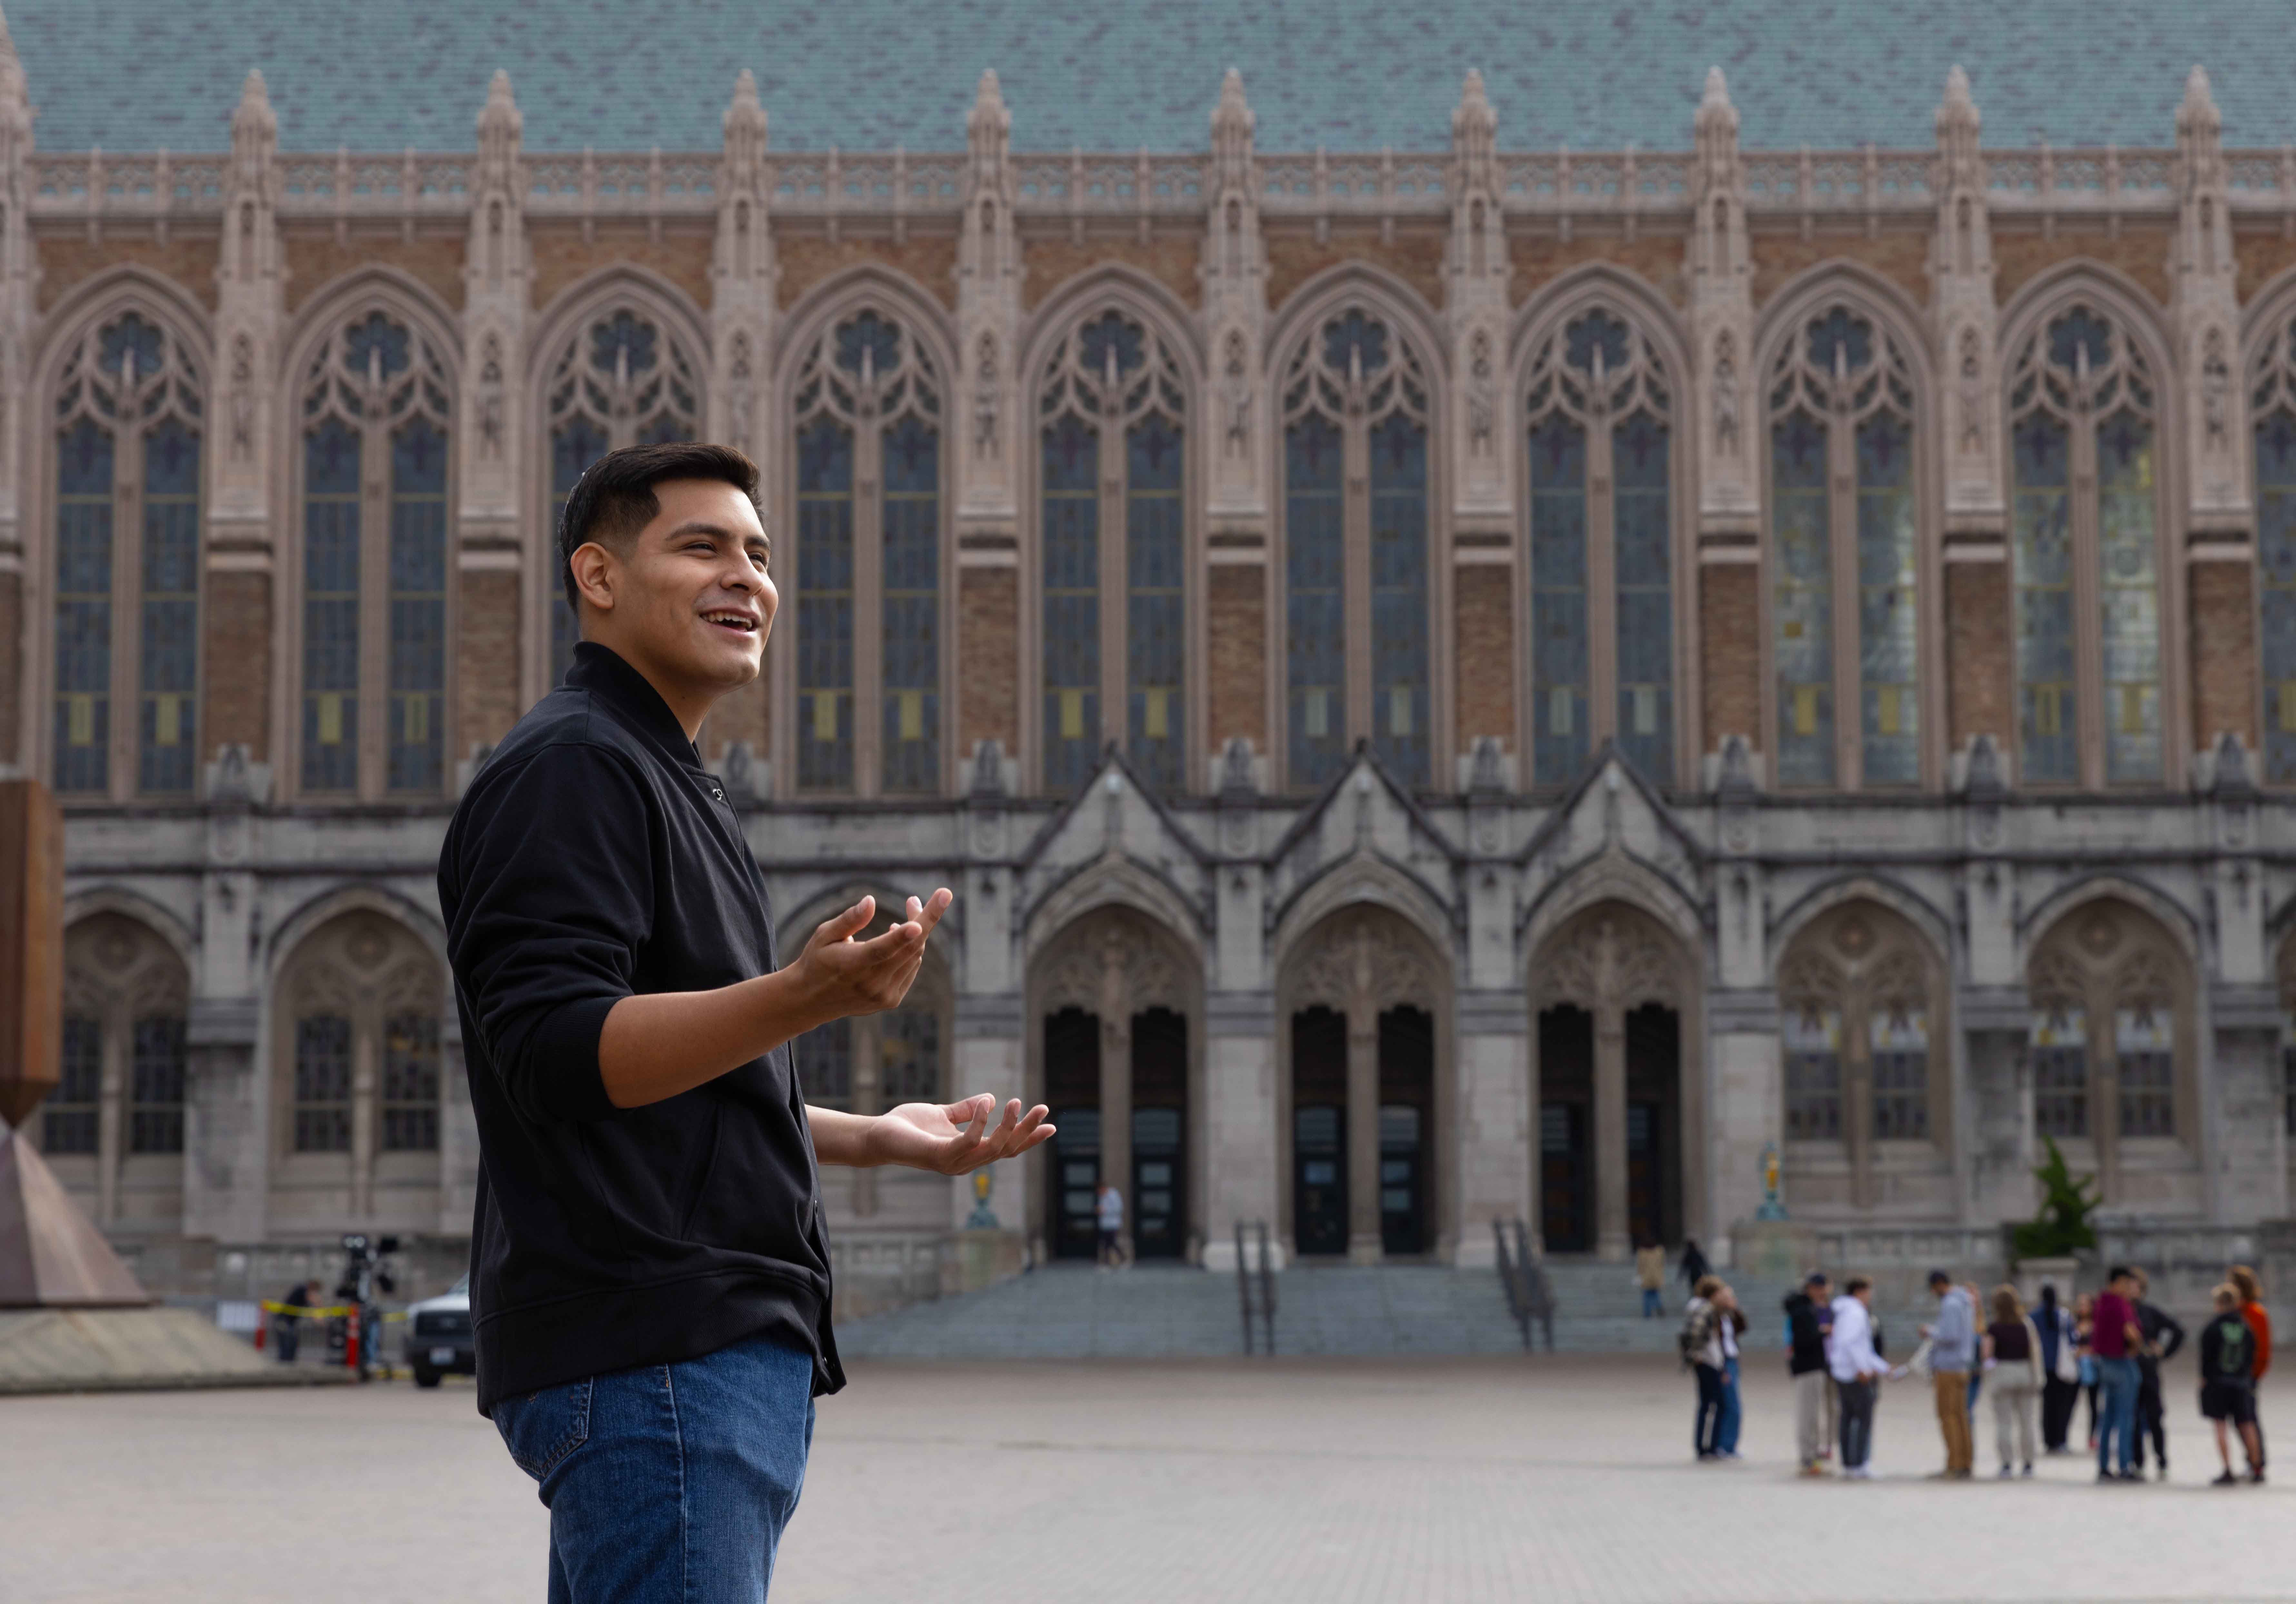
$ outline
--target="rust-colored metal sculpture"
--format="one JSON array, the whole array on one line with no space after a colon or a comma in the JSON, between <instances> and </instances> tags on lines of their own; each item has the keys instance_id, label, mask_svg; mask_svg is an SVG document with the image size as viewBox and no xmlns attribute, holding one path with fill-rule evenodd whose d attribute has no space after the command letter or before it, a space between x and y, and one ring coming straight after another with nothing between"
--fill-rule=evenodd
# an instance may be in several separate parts
<instances>
[{"instance_id":1,"label":"rust-colored metal sculpture","mask_svg":"<svg viewBox=\"0 0 2296 1604\"><path fill-rule=\"evenodd\" d=\"M23 1123L59 1082L62 1026L63 832L61 813L53 799L37 780L0 781L0 1117L7 1127L0 1140L0 1308L148 1305L152 1301L22 1133Z\"/></svg>"}]
</instances>

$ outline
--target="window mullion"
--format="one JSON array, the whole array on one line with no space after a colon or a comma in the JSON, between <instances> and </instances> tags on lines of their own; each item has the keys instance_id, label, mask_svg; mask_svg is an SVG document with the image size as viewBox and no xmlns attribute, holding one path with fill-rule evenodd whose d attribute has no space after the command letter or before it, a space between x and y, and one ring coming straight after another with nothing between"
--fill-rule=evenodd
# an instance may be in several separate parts
<instances>
[{"instance_id":1,"label":"window mullion","mask_svg":"<svg viewBox=\"0 0 2296 1604\"><path fill-rule=\"evenodd\" d=\"M1371 586L1368 424L1359 413L1346 417L1343 425L1342 616L1344 620L1343 662L1348 740L1350 753L1356 743L1368 740L1372 734L1372 694Z\"/></svg>"},{"instance_id":2,"label":"window mullion","mask_svg":"<svg viewBox=\"0 0 2296 1604\"><path fill-rule=\"evenodd\" d=\"M1618 735L1619 673L1618 637L1618 572L1615 531L1614 430L1607 414L1596 414L1587 424L1586 588L1586 638L1590 752Z\"/></svg>"},{"instance_id":3,"label":"window mullion","mask_svg":"<svg viewBox=\"0 0 2296 1604\"><path fill-rule=\"evenodd\" d=\"M2078 656L2075 671L2079 758L2077 769L2082 786L2095 790L2103 783L2104 695L2099 563L2099 483L2095 433L2098 421L2086 409L2078 414L2070 445L2075 641Z\"/></svg>"},{"instance_id":4,"label":"window mullion","mask_svg":"<svg viewBox=\"0 0 2296 1604\"><path fill-rule=\"evenodd\" d=\"M1130 532L1126 492L1127 426L1120 414L1111 411L1100 432L1100 521L1103 536L1097 551L1102 602L1099 611L1101 734L1103 748L1111 741L1122 751L1129 748L1128 660L1126 648L1129 598L1128 569Z\"/></svg>"},{"instance_id":5,"label":"window mullion","mask_svg":"<svg viewBox=\"0 0 2296 1604\"><path fill-rule=\"evenodd\" d=\"M361 426L359 473L361 519L357 743L358 799L372 802L383 793L386 782L390 691L390 562L391 537L388 489L389 448L386 427L370 419Z\"/></svg>"},{"instance_id":6,"label":"window mullion","mask_svg":"<svg viewBox=\"0 0 2296 1604\"><path fill-rule=\"evenodd\" d=\"M111 800L123 802L134 794L142 703L138 662L141 626L140 590L142 554L141 488L141 437L127 407L123 406L116 431L111 608L112 614L110 713L107 724L109 791Z\"/></svg>"},{"instance_id":7,"label":"window mullion","mask_svg":"<svg viewBox=\"0 0 2296 1604\"><path fill-rule=\"evenodd\" d=\"M1836 411L1829 427L1828 522L1828 572L1831 585L1836 786L1853 791L1862 785L1863 686L1862 611L1858 590L1859 572L1857 441L1857 422L1846 409Z\"/></svg>"},{"instance_id":8,"label":"window mullion","mask_svg":"<svg viewBox=\"0 0 2296 1604\"><path fill-rule=\"evenodd\" d=\"M854 525L849 585L852 600L852 705L855 789L858 794L874 796L882 791L884 459L883 442L886 420L873 414L862 419L855 429Z\"/></svg>"}]
</instances>

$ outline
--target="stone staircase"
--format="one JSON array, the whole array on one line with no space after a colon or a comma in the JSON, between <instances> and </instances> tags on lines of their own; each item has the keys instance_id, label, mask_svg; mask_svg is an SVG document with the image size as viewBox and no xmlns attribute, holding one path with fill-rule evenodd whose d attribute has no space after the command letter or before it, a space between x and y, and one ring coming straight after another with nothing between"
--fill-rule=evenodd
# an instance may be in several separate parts
<instances>
[{"instance_id":1,"label":"stone staircase","mask_svg":"<svg viewBox=\"0 0 2296 1604\"><path fill-rule=\"evenodd\" d=\"M936 1300L839 1325L839 1347L848 1358L914 1361L1224 1357L1242 1353L1236 1279L1181 1265L1144 1265L1108 1274L1080 1264L1054 1264L977 1293ZM1275 1352L1280 1356L1370 1357L1520 1353L1522 1345L1495 1271L1410 1265L1295 1264L1276 1276ZM1546 1266L1556 1301L1554 1341L1557 1352L1672 1353L1684 1292L1677 1281L1669 1287L1663 1314L1644 1320L1630 1265L1551 1259ZM1743 1342L1750 1362L1782 1351L1784 1282L1742 1276L1732 1279L1752 1324ZM1911 1348L1911 1328L1892 1346L1900 1355Z\"/></svg>"}]
</instances>

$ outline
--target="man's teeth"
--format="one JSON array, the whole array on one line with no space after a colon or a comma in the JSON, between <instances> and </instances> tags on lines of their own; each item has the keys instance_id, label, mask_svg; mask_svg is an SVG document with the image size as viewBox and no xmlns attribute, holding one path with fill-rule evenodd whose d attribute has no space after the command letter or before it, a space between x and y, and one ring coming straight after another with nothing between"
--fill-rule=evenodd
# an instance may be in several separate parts
<instances>
[{"instance_id":1,"label":"man's teeth","mask_svg":"<svg viewBox=\"0 0 2296 1604\"><path fill-rule=\"evenodd\" d=\"M750 633L755 628L754 621L742 615L727 613L714 613L705 615L705 621L715 624L734 628Z\"/></svg>"}]
</instances>

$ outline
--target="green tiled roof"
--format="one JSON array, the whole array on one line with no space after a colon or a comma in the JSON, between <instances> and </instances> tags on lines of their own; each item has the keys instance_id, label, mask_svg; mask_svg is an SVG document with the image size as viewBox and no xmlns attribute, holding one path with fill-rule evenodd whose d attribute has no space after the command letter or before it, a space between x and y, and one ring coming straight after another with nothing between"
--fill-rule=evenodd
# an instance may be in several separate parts
<instances>
[{"instance_id":1,"label":"green tiled roof","mask_svg":"<svg viewBox=\"0 0 2296 1604\"><path fill-rule=\"evenodd\" d=\"M2168 145L2186 70L2206 64L2234 146L2296 141L2296 31L2286 0L1956 0L1917 5L1865 0L1673 0L1661 4L1477 0L1373 5L1361 0L528 0L417 5L400 0L10 0L5 17L28 72L42 149L219 150L245 70L264 70L288 150L466 150L493 70L511 72L530 150L714 149L736 71L754 70L779 148L952 150L982 68L999 72L1020 150L1199 150L1225 67L1242 68L1263 150L1443 149L1465 68L1483 70L1505 148L1684 148L1707 66L1726 71L1747 147L1926 146L1948 67L1966 65L1990 144Z\"/></svg>"}]
</instances>

